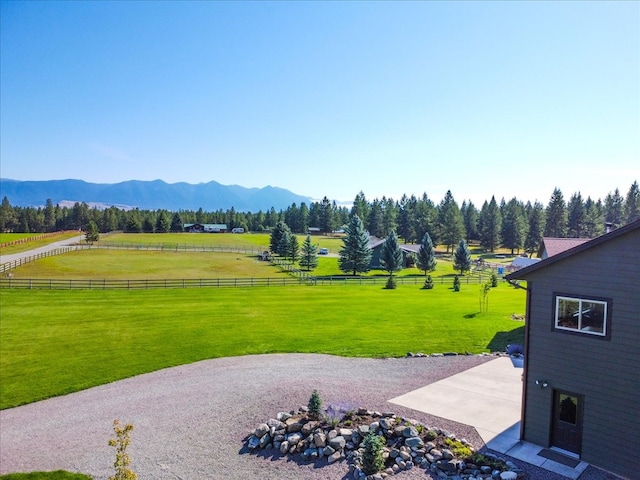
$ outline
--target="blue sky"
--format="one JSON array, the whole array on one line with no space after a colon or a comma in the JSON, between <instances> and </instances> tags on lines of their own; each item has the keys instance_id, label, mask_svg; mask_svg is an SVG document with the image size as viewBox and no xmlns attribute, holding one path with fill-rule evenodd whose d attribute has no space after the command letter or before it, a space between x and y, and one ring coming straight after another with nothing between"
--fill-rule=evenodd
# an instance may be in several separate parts
<instances>
[{"instance_id":1,"label":"blue sky","mask_svg":"<svg viewBox=\"0 0 640 480\"><path fill-rule=\"evenodd\" d=\"M278 186L308 197L350 201L362 190L368 199L425 193L438 203L449 188L459 203L468 198L478 205L494 196L547 203L555 186L568 198L574 192L600 199L618 187L624 196L632 182L640 179L640 2L462 2L109 2L1 1L0 101L0 176L20 180L79 179L103 184L135 179L196 183L212 181L249 187Z\"/></svg>"}]
</instances>

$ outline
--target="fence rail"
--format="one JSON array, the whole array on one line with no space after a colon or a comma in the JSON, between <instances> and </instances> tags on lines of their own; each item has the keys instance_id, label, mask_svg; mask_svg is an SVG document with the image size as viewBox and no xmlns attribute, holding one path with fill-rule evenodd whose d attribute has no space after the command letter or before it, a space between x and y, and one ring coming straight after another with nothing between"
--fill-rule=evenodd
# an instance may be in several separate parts
<instances>
[{"instance_id":1,"label":"fence rail","mask_svg":"<svg viewBox=\"0 0 640 480\"><path fill-rule=\"evenodd\" d=\"M205 279L150 279L146 280L88 279L75 280L55 279L32 279L0 278L0 289L27 289L66 290L81 289L88 290L112 290L116 289L125 290L166 289L204 288L211 287L219 288L226 287L288 286L307 284L308 282L301 278L287 277L277 278L227 278Z\"/></svg>"},{"instance_id":2,"label":"fence rail","mask_svg":"<svg viewBox=\"0 0 640 480\"><path fill-rule=\"evenodd\" d=\"M141 244L118 242L102 242L88 246L93 249L118 249L150 251L168 251L199 252L234 253L257 254L261 254L269 249L268 247L256 246L224 246L206 245L182 244Z\"/></svg>"},{"instance_id":3,"label":"fence rail","mask_svg":"<svg viewBox=\"0 0 640 480\"><path fill-rule=\"evenodd\" d=\"M19 258L13 261L0 264L0 273L5 273L20 266L31 262L40 259L65 253L79 249L85 248L78 246L66 246L42 252L24 257Z\"/></svg>"},{"instance_id":4,"label":"fence rail","mask_svg":"<svg viewBox=\"0 0 640 480\"><path fill-rule=\"evenodd\" d=\"M63 290L83 289L87 290L106 290L183 289L190 288L257 287L305 285L337 286L342 285L377 285L384 286L388 278L384 276L374 277L315 277L307 275L295 277L289 276L274 278L230 278L194 279L102 279L29 279L6 277L0 278L0 289L30 289ZM423 285L424 277L401 277L395 277L399 285ZM484 282L488 279L480 276L459 277L462 284L479 284ZM432 277L434 284L447 285L452 285L453 281L452 277Z\"/></svg>"}]
</instances>

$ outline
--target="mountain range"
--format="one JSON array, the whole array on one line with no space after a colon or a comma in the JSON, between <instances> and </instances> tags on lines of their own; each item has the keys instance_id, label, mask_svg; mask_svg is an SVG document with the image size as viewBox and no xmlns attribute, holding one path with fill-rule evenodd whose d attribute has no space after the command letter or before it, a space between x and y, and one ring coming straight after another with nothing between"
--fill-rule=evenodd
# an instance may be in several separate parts
<instances>
[{"instance_id":1,"label":"mountain range","mask_svg":"<svg viewBox=\"0 0 640 480\"><path fill-rule=\"evenodd\" d=\"M97 184L74 179L39 181L23 181L8 179L0 179L0 197L6 197L12 206L35 207L44 206L49 198L53 204L68 205L77 202L84 202L91 206L106 207L114 206L127 209L136 208L147 210L165 209L170 211L185 210L197 210L201 208L205 211L227 210L233 208L237 211L247 212L268 211L273 207L277 210L285 209L294 203L299 204L303 202L310 204L313 200L278 187L248 188L236 185L223 185L213 180L207 183L191 184L182 182L169 184L161 180L147 181L132 180L113 184Z\"/></svg>"}]
</instances>

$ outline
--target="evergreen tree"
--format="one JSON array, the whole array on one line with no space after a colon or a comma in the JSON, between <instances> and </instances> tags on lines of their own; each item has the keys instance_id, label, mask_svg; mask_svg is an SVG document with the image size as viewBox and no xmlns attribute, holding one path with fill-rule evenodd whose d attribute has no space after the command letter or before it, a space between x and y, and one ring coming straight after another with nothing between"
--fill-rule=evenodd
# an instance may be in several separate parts
<instances>
[{"instance_id":1,"label":"evergreen tree","mask_svg":"<svg viewBox=\"0 0 640 480\"><path fill-rule=\"evenodd\" d=\"M301 254L299 264L302 268L304 268L308 271L317 268L318 264L318 246L312 243L310 235L307 235L302 245Z\"/></svg>"},{"instance_id":2,"label":"evergreen tree","mask_svg":"<svg viewBox=\"0 0 640 480\"><path fill-rule=\"evenodd\" d=\"M148 212L144 215L142 222L142 231L145 233L154 233L154 224L153 220Z\"/></svg>"},{"instance_id":3,"label":"evergreen tree","mask_svg":"<svg viewBox=\"0 0 640 480\"><path fill-rule=\"evenodd\" d=\"M454 269L459 270L461 275L466 271L470 271L471 267L471 257L470 252L466 243L464 240L460 240L460 241L454 253Z\"/></svg>"},{"instance_id":4,"label":"evergreen tree","mask_svg":"<svg viewBox=\"0 0 640 480\"><path fill-rule=\"evenodd\" d=\"M418 200L414 212L416 241L421 240L426 232L431 232L436 230L437 216L437 210L434 203L429 199L426 193L423 193L422 198Z\"/></svg>"},{"instance_id":5,"label":"evergreen tree","mask_svg":"<svg viewBox=\"0 0 640 480\"><path fill-rule=\"evenodd\" d=\"M155 233L167 233L170 231L171 225L170 221L169 214L166 210L161 210L158 214L156 219L155 226Z\"/></svg>"},{"instance_id":6,"label":"evergreen tree","mask_svg":"<svg viewBox=\"0 0 640 480\"><path fill-rule=\"evenodd\" d=\"M524 208L515 197L507 203L504 208L504 214L502 224L502 240L503 246L510 249L513 256L515 249L520 250L524 245L526 234L526 220L524 214Z\"/></svg>"},{"instance_id":7,"label":"evergreen tree","mask_svg":"<svg viewBox=\"0 0 640 480\"><path fill-rule=\"evenodd\" d=\"M397 228L398 206L394 200L390 198L383 197L381 202L383 206L383 218L382 229L380 233L379 237L386 236L391 230L395 230Z\"/></svg>"},{"instance_id":8,"label":"evergreen tree","mask_svg":"<svg viewBox=\"0 0 640 480\"><path fill-rule=\"evenodd\" d=\"M382 206L379 200L375 199L372 204L369 213L367 227L370 234L377 237L384 237L383 230L383 211Z\"/></svg>"},{"instance_id":9,"label":"evergreen tree","mask_svg":"<svg viewBox=\"0 0 640 480\"><path fill-rule=\"evenodd\" d=\"M614 194L608 193L604 200L604 208L605 222L610 223L614 229L624 225L624 201L617 187L613 193Z\"/></svg>"},{"instance_id":10,"label":"evergreen tree","mask_svg":"<svg viewBox=\"0 0 640 480\"><path fill-rule=\"evenodd\" d=\"M5 195L0 206L0 232L11 231L15 230L17 227L17 217L14 209L11 205L7 197Z\"/></svg>"},{"instance_id":11,"label":"evergreen tree","mask_svg":"<svg viewBox=\"0 0 640 480\"><path fill-rule=\"evenodd\" d=\"M334 206L325 195L320 204L319 213L319 226L322 232L326 234L330 233L334 230L335 222L335 217Z\"/></svg>"},{"instance_id":12,"label":"evergreen tree","mask_svg":"<svg viewBox=\"0 0 640 480\"><path fill-rule=\"evenodd\" d=\"M56 222L55 209L51 199L47 199L44 211L44 228L46 232L51 232L55 231L56 227Z\"/></svg>"},{"instance_id":13,"label":"evergreen tree","mask_svg":"<svg viewBox=\"0 0 640 480\"><path fill-rule=\"evenodd\" d=\"M275 251L278 255L282 257L286 260L289 256L292 240L292 236L293 236L287 225L285 230L283 231L278 244Z\"/></svg>"},{"instance_id":14,"label":"evergreen tree","mask_svg":"<svg viewBox=\"0 0 640 480\"><path fill-rule=\"evenodd\" d=\"M404 194L400 201L399 209L398 228L399 234L403 239L405 244L415 241L416 232L415 229L415 211L417 203L415 196L407 197Z\"/></svg>"},{"instance_id":15,"label":"evergreen tree","mask_svg":"<svg viewBox=\"0 0 640 480\"><path fill-rule=\"evenodd\" d=\"M276 223L274 228L270 236L270 249L272 253L278 253L278 250L281 243L281 240L284 234L289 231L288 227L282 220Z\"/></svg>"},{"instance_id":16,"label":"evergreen tree","mask_svg":"<svg viewBox=\"0 0 640 480\"><path fill-rule=\"evenodd\" d=\"M546 209L546 222L544 232L544 236L549 237L562 238L566 237L567 227L567 216L566 205L561 191L559 188L555 188L553 192L549 203Z\"/></svg>"},{"instance_id":17,"label":"evergreen tree","mask_svg":"<svg viewBox=\"0 0 640 480\"><path fill-rule=\"evenodd\" d=\"M478 229L478 211L474 205L471 201L467 204L464 200L461 209L461 216L462 214L466 233L466 240L468 244L471 239L479 239L480 235Z\"/></svg>"},{"instance_id":18,"label":"evergreen tree","mask_svg":"<svg viewBox=\"0 0 640 480\"><path fill-rule=\"evenodd\" d=\"M362 219L363 224L367 225L369 220L370 206L366 199L364 194L361 190L355 197L353 205L351 209L351 215L357 215Z\"/></svg>"},{"instance_id":19,"label":"evergreen tree","mask_svg":"<svg viewBox=\"0 0 640 480\"><path fill-rule=\"evenodd\" d=\"M417 265L419 269L424 271L426 276L430 272L434 271L436 267L435 251L432 243L431 238L428 233L425 233L422 240L420 248L417 255Z\"/></svg>"},{"instance_id":20,"label":"evergreen tree","mask_svg":"<svg viewBox=\"0 0 640 480\"><path fill-rule=\"evenodd\" d=\"M459 241L465 237L464 223L458 206L454 199L451 191L447 191L438 209L438 226L440 242L446 246L446 251L453 250L453 248Z\"/></svg>"},{"instance_id":21,"label":"evergreen tree","mask_svg":"<svg viewBox=\"0 0 640 480\"><path fill-rule=\"evenodd\" d=\"M338 263L340 270L346 273L351 272L354 276L360 272L368 272L370 269L370 264L372 253L369 247L368 237L361 220L357 215L354 215L346 228L346 236L343 240L343 246L339 253Z\"/></svg>"},{"instance_id":22,"label":"evergreen tree","mask_svg":"<svg viewBox=\"0 0 640 480\"><path fill-rule=\"evenodd\" d=\"M579 191L571 197L567 206L568 214L568 236L574 238L579 238L584 235L586 216L585 206Z\"/></svg>"},{"instance_id":23,"label":"evergreen tree","mask_svg":"<svg viewBox=\"0 0 640 480\"><path fill-rule=\"evenodd\" d=\"M399 245L397 236L395 231L391 231L387 237L382 247L381 256L381 263L384 269L388 272L390 277L392 276L394 272L402 270L403 266L403 255Z\"/></svg>"},{"instance_id":24,"label":"evergreen tree","mask_svg":"<svg viewBox=\"0 0 640 480\"><path fill-rule=\"evenodd\" d=\"M640 219L640 189L638 185L637 181L634 181L629 190L626 197L624 207L624 219L626 224L634 222L636 220Z\"/></svg>"},{"instance_id":25,"label":"evergreen tree","mask_svg":"<svg viewBox=\"0 0 640 480\"><path fill-rule=\"evenodd\" d=\"M174 212L174 213L171 220L170 231L173 232L182 232L183 230L183 222L180 213L176 212Z\"/></svg>"},{"instance_id":26,"label":"evergreen tree","mask_svg":"<svg viewBox=\"0 0 640 480\"><path fill-rule=\"evenodd\" d=\"M99 239L99 232L97 224L93 221L90 221L87 227L87 229L85 235L85 239L86 243L93 244L93 243L98 241Z\"/></svg>"},{"instance_id":27,"label":"evergreen tree","mask_svg":"<svg viewBox=\"0 0 640 480\"><path fill-rule=\"evenodd\" d=\"M543 234L544 226L545 222L544 211L542 204L536 201L533 206L529 214L528 223L528 231L526 237L524 246L525 250L531 258L535 252L537 252L540 246Z\"/></svg>"},{"instance_id":28,"label":"evergreen tree","mask_svg":"<svg viewBox=\"0 0 640 480\"><path fill-rule=\"evenodd\" d=\"M286 254L285 256L289 258L291 262L295 262L299 259L300 253L300 249L298 239L295 234L292 233L288 235L288 243L286 247Z\"/></svg>"},{"instance_id":29,"label":"evergreen tree","mask_svg":"<svg viewBox=\"0 0 640 480\"><path fill-rule=\"evenodd\" d=\"M594 238L602 234L604 231L605 224L604 219L604 210L601 201L594 202L589 196L585 202L584 236L588 238Z\"/></svg>"},{"instance_id":30,"label":"evergreen tree","mask_svg":"<svg viewBox=\"0 0 640 480\"><path fill-rule=\"evenodd\" d=\"M493 252L500 244L500 237L502 225L502 216L494 196L492 196L490 204L485 201L481 210L479 223L480 225L480 232L481 245Z\"/></svg>"},{"instance_id":31,"label":"evergreen tree","mask_svg":"<svg viewBox=\"0 0 640 480\"><path fill-rule=\"evenodd\" d=\"M624 224L624 201L617 187L612 195L610 192L605 198L605 221L611 224L614 229Z\"/></svg>"}]
</instances>

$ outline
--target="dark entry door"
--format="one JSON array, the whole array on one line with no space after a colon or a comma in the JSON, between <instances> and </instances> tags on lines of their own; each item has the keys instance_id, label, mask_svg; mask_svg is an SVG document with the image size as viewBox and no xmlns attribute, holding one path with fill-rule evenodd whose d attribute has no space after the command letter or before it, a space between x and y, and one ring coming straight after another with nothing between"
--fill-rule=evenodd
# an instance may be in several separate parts
<instances>
[{"instance_id":1,"label":"dark entry door","mask_svg":"<svg viewBox=\"0 0 640 480\"><path fill-rule=\"evenodd\" d=\"M554 392L554 404L552 432L552 446L580 455L581 451L582 429L583 396L556 390Z\"/></svg>"}]
</instances>

